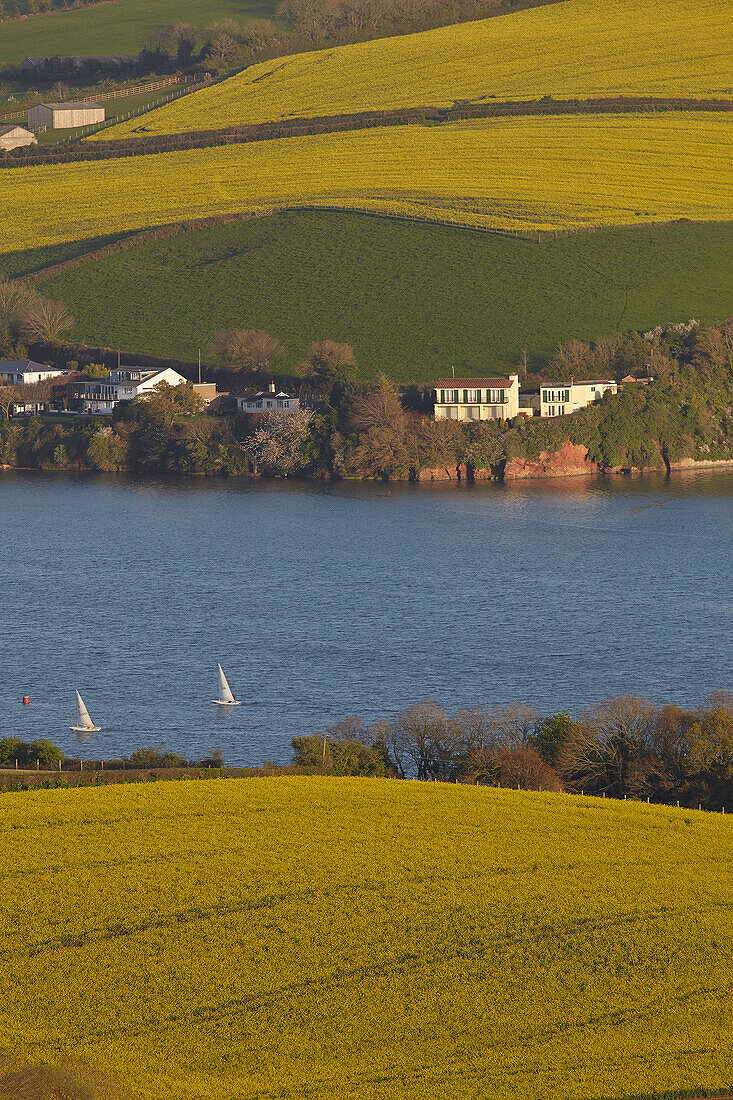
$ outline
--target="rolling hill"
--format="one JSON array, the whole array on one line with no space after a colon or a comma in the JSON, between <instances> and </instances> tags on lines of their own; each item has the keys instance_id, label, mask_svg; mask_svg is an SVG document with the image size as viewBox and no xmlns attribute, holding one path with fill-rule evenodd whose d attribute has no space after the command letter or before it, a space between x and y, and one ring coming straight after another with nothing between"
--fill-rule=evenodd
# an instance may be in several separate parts
<instances>
[{"instance_id":1,"label":"rolling hill","mask_svg":"<svg viewBox=\"0 0 733 1100\"><path fill-rule=\"evenodd\" d=\"M142 49L150 35L165 27L180 22L188 22L202 26L209 26L218 20L229 18L242 22L255 18L266 18L272 15L276 4L270 0L151 0L117 0L113 3L100 4L69 11L51 13L24 20L0 24L0 63L17 64L27 56L134 53Z\"/></svg>"},{"instance_id":2,"label":"rolling hill","mask_svg":"<svg viewBox=\"0 0 733 1100\"><path fill-rule=\"evenodd\" d=\"M548 357L559 342L574 338L597 338L673 320L719 321L733 314L733 224L682 224L596 232L534 242L456 228L344 213L291 212L225 226L181 232L173 238L136 244L132 249L92 260L39 283L42 294L64 300L77 320L69 339L192 362L218 329L244 327L271 331L289 351L279 369L295 367L312 338L334 338L354 345L361 377L372 378L383 370L399 381L430 382L455 367L462 374L501 373L516 367L524 347L531 359ZM13 271L31 259L35 267L63 258L53 250L45 256L17 257Z\"/></svg>"},{"instance_id":3,"label":"rolling hill","mask_svg":"<svg viewBox=\"0 0 733 1100\"><path fill-rule=\"evenodd\" d=\"M733 124L725 114L668 114L662 117L623 115L512 118L434 126L408 126L277 140L117 159L10 169L0 172L0 199L6 219L3 251L27 248L30 224L39 243L52 244L232 211L262 212L304 206L362 210L479 227L522 232L670 221L683 217L702 222L733 219L733 179L730 173Z\"/></svg>"},{"instance_id":4,"label":"rolling hill","mask_svg":"<svg viewBox=\"0 0 733 1100\"><path fill-rule=\"evenodd\" d=\"M733 856L733 830L728 816L577 797L400 781L278 778L133 785L9 794L0 800L2 958L0 1012L4 1046L25 1062L84 1060L143 1100L285 1100L326 1096L335 1100L472 1100L637 1098L722 1093L730 1088L733 879L725 872Z\"/></svg>"},{"instance_id":5,"label":"rolling hill","mask_svg":"<svg viewBox=\"0 0 733 1100\"><path fill-rule=\"evenodd\" d=\"M565 0L559 3L467 24L276 59L252 66L227 81L144 116L146 135L221 128L231 124L425 105L449 106L456 100L531 99L549 95L559 98L632 95L701 97L710 96L733 97L733 76L730 7L727 0L643 0ZM142 124L136 119L104 131L103 140L130 135Z\"/></svg>"}]
</instances>

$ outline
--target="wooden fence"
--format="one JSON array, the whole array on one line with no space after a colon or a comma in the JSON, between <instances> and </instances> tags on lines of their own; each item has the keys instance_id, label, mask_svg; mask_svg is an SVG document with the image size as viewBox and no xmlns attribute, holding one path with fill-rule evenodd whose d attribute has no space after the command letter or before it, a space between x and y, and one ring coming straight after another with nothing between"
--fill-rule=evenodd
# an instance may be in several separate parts
<instances>
[{"instance_id":1,"label":"wooden fence","mask_svg":"<svg viewBox=\"0 0 733 1100\"><path fill-rule=\"evenodd\" d=\"M211 80L211 76L208 74L200 78L192 80L184 76L173 76L150 82L130 88L124 88L93 95L89 101L96 103L112 99L142 94L175 84L191 83L191 91L206 84ZM38 104L33 104L21 110L0 115L0 123L12 121L25 117L29 108ZM78 101L78 95L68 99L69 103ZM63 102L67 101L62 99L54 102Z\"/></svg>"}]
</instances>

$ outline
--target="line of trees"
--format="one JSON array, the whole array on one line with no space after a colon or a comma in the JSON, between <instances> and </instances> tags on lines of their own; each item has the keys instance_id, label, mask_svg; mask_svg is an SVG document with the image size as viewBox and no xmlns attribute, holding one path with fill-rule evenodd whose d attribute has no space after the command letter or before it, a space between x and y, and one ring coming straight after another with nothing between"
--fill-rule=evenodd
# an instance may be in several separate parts
<instances>
[{"instance_id":1,"label":"line of trees","mask_svg":"<svg viewBox=\"0 0 733 1100\"><path fill-rule=\"evenodd\" d=\"M533 790L582 792L612 798L626 798L712 809L733 808L733 694L715 691L701 708L687 709L670 704L660 706L631 696L620 696L598 702L574 718L567 710L543 717L532 707L519 703L493 708L477 705L452 713L428 701L407 708L396 719L384 719L367 726L358 716L350 716L324 730L293 738L294 765L305 770L340 775L392 776L404 779L469 783Z\"/></svg>"},{"instance_id":2,"label":"line of trees","mask_svg":"<svg viewBox=\"0 0 733 1100\"><path fill-rule=\"evenodd\" d=\"M79 758L69 758L50 739L38 739L31 742L13 736L0 739L0 769L42 769L47 770L79 765ZM218 751L201 760L188 759L181 754L152 747L138 747L130 756L116 758L105 761L109 768L149 769L200 767L220 768L224 766L222 754Z\"/></svg>"}]
</instances>

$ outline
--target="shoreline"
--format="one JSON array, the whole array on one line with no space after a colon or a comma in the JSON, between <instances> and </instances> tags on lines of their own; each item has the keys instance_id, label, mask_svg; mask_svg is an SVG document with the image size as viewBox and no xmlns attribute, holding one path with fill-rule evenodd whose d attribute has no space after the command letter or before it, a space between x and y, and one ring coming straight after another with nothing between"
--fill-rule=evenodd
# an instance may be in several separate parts
<instances>
[{"instance_id":1,"label":"shoreline","mask_svg":"<svg viewBox=\"0 0 733 1100\"><path fill-rule=\"evenodd\" d=\"M333 475L314 477L291 475L272 476L258 473L238 474L214 474L191 472L185 474L169 471L139 471L129 467L110 471L88 469L20 466L0 463L0 472L7 472L115 477L174 478L186 477L217 482L242 480L264 482L371 484L375 485L458 486L489 484L500 485L518 482L562 481L570 479L602 480L622 477L633 479L653 477L669 481L676 475L708 471L724 472L733 471L733 459L703 460L690 460L670 463L668 467L618 467L603 469L595 465L584 468L529 470L507 476L500 474L495 475L485 470L467 471L465 467L426 468L413 478L356 478ZM540 460L514 460L533 467Z\"/></svg>"}]
</instances>

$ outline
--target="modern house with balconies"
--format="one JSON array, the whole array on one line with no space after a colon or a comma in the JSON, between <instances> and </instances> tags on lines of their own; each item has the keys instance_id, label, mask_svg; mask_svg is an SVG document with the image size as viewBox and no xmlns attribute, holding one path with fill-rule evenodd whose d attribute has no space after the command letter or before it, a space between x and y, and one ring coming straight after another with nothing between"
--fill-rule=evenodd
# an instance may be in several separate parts
<instances>
[{"instance_id":1,"label":"modern house with balconies","mask_svg":"<svg viewBox=\"0 0 733 1100\"><path fill-rule=\"evenodd\" d=\"M116 404L121 401L130 401L139 396L153 392L158 385L164 382L174 387L186 383L186 379L172 368L154 370L132 367L122 367L110 371L109 376L104 378L84 380L75 380L69 384L69 407L79 412L97 415L111 415Z\"/></svg>"}]
</instances>

